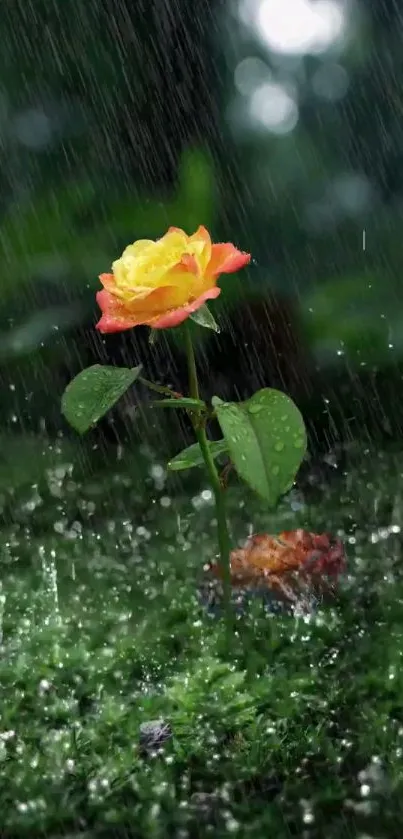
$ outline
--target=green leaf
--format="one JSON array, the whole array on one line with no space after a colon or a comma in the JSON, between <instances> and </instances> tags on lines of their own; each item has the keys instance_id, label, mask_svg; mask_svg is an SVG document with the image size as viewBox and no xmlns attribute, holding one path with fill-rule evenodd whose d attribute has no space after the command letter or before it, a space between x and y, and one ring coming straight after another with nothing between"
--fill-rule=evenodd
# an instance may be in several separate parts
<instances>
[{"instance_id":1,"label":"green leaf","mask_svg":"<svg viewBox=\"0 0 403 839\"><path fill-rule=\"evenodd\" d=\"M207 305L203 305L196 311L190 315L190 319L192 320L200 326L207 328L214 331L219 334L220 328L216 322Z\"/></svg>"},{"instance_id":2,"label":"green leaf","mask_svg":"<svg viewBox=\"0 0 403 839\"><path fill-rule=\"evenodd\" d=\"M240 477L259 495L274 507L281 496L291 488L306 451L307 442L305 426L301 413L289 397L277 390L265 388L259 391L250 399L242 403L226 403L217 397L211 399L221 428L228 445L229 454Z\"/></svg>"},{"instance_id":3,"label":"green leaf","mask_svg":"<svg viewBox=\"0 0 403 839\"><path fill-rule=\"evenodd\" d=\"M73 303L68 305L49 307L45 309L39 309L30 314L25 321L10 330L0 332L0 360L4 362L15 357L26 355L31 356L39 348L52 340L56 336L61 334L84 319L85 313L85 307L80 303Z\"/></svg>"},{"instance_id":4,"label":"green leaf","mask_svg":"<svg viewBox=\"0 0 403 839\"><path fill-rule=\"evenodd\" d=\"M202 466L204 462L198 442L190 446L179 453L168 463L168 469L172 471L179 471L195 467ZM211 454L215 458L228 453L228 445L226 440L220 440L216 441L209 441L209 446Z\"/></svg>"},{"instance_id":5,"label":"green leaf","mask_svg":"<svg viewBox=\"0 0 403 839\"><path fill-rule=\"evenodd\" d=\"M184 408L192 410L198 410L206 408L206 404L201 400L193 398L187 397L172 397L154 401L151 403L152 407L173 408Z\"/></svg>"},{"instance_id":6,"label":"green leaf","mask_svg":"<svg viewBox=\"0 0 403 839\"><path fill-rule=\"evenodd\" d=\"M62 398L62 412L69 423L78 433L83 434L110 410L132 384L136 381L141 371L141 365L132 369L108 366L94 365L83 371L74 378L67 387Z\"/></svg>"}]
</instances>

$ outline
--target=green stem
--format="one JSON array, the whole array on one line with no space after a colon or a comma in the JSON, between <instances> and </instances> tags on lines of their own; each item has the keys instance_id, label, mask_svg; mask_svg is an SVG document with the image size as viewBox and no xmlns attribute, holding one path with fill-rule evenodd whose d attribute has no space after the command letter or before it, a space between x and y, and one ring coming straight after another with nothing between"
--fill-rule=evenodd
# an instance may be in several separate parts
<instances>
[{"instance_id":1,"label":"green stem","mask_svg":"<svg viewBox=\"0 0 403 839\"><path fill-rule=\"evenodd\" d=\"M220 557L219 562L222 578L224 607L227 626L228 631L232 630L231 588L230 565L230 558L231 542L227 522L224 491L220 479L209 445L205 427L206 417L199 414L192 417L193 426L197 440L199 444L214 495L216 511L218 544ZM189 379L189 394L192 398L199 399L199 389L195 357L191 334L188 324L185 324L186 349Z\"/></svg>"},{"instance_id":2,"label":"green stem","mask_svg":"<svg viewBox=\"0 0 403 839\"><path fill-rule=\"evenodd\" d=\"M139 382L149 389L158 393L174 398L181 398L182 394L172 390L168 387L156 384L142 377L138 377L137 381Z\"/></svg>"}]
</instances>

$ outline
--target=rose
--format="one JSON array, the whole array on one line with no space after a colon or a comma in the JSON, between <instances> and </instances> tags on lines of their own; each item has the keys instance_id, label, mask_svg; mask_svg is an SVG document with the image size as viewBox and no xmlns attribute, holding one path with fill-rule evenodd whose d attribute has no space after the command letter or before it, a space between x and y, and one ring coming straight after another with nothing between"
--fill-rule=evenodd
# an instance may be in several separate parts
<instances>
[{"instance_id":1,"label":"rose","mask_svg":"<svg viewBox=\"0 0 403 839\"><path fill-rule=\"evenodd\" d=\"M151 403L155 407L187 411L197 442L175 457L170 464L181 462L180 469L204 464L215 500L219 575L222 579L224 608L227 630L233 630L231 595L233 563L242 551L231 552L231 540L227 520L224 494L226 485L224 477L228 472L228 463L221 475L215 459L224 454L229 457L239 476L271 506L290 488L306 450L306 432L301 414L289 398L275 389L264 388L242 403L228 403L214 395L209 406L201 397L192 333L186 321L183 330L189 380L189 395L182 396L164 385L157 384L140 376L142 365L121 368L96 364L76 376L64 392L62 406L64 415L79 433L89 430L136 382L166 397ZM183 230L173 227L158 241L140 240L129 246L112 267L113 273L100 275L104 289L98 292L97 300L103 314L96 327L104 333L126 330L141 324L160 329L175 327L185 321L209 299L216 298L220 292L217 283L220 274L233 272L250 263L251 254L241 252L231 243L212 244L208 231L201 225L190 237ZM222 440L214 441L208 437L208 425L212 419L218 420L223 436ZM200 325L210 328L216 327L206 307L205 317L197 317ZM332 559L338 560L340 552L338 548ZM315 543L315 551L323 546Z\"/></svg>"},{"instance_id":2,"label":"rose","mask_svg":"<svg viewBox=\"0 0 403 839\"><path fill-rule=\"evenodd\" d=\"M97 302L103 314L96 326L101 333L110 333L126 330L142 324L161 329L178 326L209 299L217 298L221 290L216 284L220 274L234 272L248 264L251 258L250 254L241 252L231 243L212 244L208 231L201 225L193 235L189 236L182 230L172 226L160 240L139 240L127 247L120 258L112 264L112 274L101 274L100 279L104 288L97 293Z\"/></svg>"}]
</instances>

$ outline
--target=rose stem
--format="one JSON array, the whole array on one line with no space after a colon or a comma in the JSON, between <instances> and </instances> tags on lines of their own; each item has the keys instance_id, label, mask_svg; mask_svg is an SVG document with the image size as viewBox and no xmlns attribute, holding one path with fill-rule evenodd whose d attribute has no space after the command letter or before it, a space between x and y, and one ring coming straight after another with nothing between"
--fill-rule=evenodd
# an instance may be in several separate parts
<instances>
[{"instance_id":1,"label":"rose stem","mask_svg":"<svg viewBox=\"0 0 403 839\"><path fill-rule=\"evenodd\" d=\"M231 599L230 556L231 542L227 522L224 491L221 485L219 474L216 468L210 449L206 433L206 417L201 414L192 413L191 418L196 437L199 444L214 495L216 511L218 544L220 557L219 562L223 586L223 600L227 629L231 632L233 627ZM191 398L199 399L199 389L194 350L189 326L186 322L185 327L186 349L189 380L189 389Z\"/></svg>"}]
</instances>

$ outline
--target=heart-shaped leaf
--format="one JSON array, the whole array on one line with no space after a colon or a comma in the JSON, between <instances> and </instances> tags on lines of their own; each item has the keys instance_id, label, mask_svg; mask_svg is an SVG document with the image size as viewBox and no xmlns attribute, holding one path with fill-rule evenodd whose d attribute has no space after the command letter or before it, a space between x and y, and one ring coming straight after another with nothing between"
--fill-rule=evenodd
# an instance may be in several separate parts
<instances>
[{"instance_id":1,"label":"heart-shaped leaf","mask_svg":"<svg viewBox=\"0 0 403 839\"><path fill-rule=\"evenodd\" d=\"M179 453L168 463L168 469L172 471L179 471L195 467L203 466L204 460L198 443L197 443L190 446ZM228 445L226 440L220 440L216 441L209 441L209 446L211 454L215 458L228 453Z\"/></svg>"},{"instance_id":2,"label":"heart-shaped leaf","mask_svg":"<svg viewBox=\"0 0 403 839\"><path fill-rule=\"evenodd\" d=\"M62 412L69 423L78 433L83 434L87 431L107 413L137 379L141 371L141 365L132 369L109 366L93 365L80 373L69 383L62 397Z\"/></svg>"},{"instance_id":3,"label":"heart-shaped leaf","mask_svg":"<svg viewBox=\"0 0 403 839\"><path fill-rule=\"evenodd\" d=\"M230 456L239 475L252 489L272 506L276 504L281 496L291 488L306 451L307 442L304 422L301 414L297 407L287 395L277 390L267 388L259 391L250 399L241 403L226 403L217 397L212 400L221 429L228 446Z\"/></svg>"},{"instance_id":4,"label":"heart-shaped leaf","mask_svg":"<svg viewBox=\"0 0 403 839\"><path fill-rule=\"evenodd\" d=\"M207 328L214 331L219 334L220 328L216 322L208 307L205 304L189 316L192 320L200 326Z\"/></svg>"}]
</instances>

